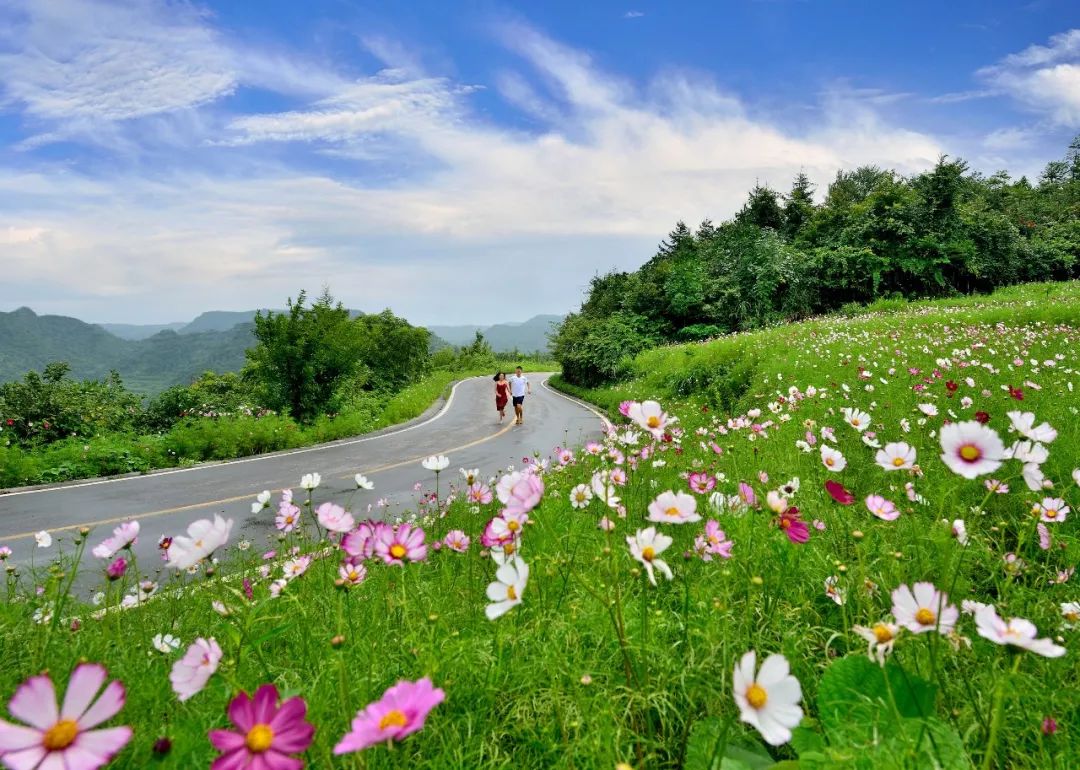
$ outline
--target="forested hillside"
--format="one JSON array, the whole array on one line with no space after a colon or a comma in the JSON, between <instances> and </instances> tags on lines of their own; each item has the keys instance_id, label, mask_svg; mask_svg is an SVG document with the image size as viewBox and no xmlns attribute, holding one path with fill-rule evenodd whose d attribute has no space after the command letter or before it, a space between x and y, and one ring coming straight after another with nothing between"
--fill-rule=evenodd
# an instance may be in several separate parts
<instances>
[{"instance_id":1,"label":"forested hillside","mask_svg":"<svg viewBox=\"0 0 1080 770\"><path fill-rule=\"evenodd\" d=\"M616 378L626 357L665 342L690 341L800 318L889 297L933 297L989 291L997 287L1029 281L1061 280L1080 276L1080 137L1076 138L1063 160L1050 162L1035 184L1023 177L1013 180L1005 171L988 176L971 171L964 161L942 158L932 170L908 178L872 165L838 173L819 204L807 176L800 174L786 194L761 185L753 188L743 208L730 220L718 225L706 220L695 231L680 221L652 258L634 273L614 272L595 277L581 310L567 317L554 340L553 351L569 381L588 386Z\"/></svg>"}]
</instances>

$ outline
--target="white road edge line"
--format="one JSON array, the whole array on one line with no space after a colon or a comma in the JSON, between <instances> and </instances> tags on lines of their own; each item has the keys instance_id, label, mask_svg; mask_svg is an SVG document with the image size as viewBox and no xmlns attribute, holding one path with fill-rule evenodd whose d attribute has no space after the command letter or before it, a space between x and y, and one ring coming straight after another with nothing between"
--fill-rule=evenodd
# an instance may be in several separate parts
<instances>
[{"instance_id":1,"label":"white road edge line","mask_svg":"<svg viewBox=\"0 0 1080 770\"><path fill-rule=\"evenodd\" d=\"M548 385L549 378L545 378L541 383L546 390L561 398L583 407L595 415L599 417L609 432L614 429L614 425L605 415L583 400L572 397L557 390Z\"/></svg>"},{"instance_id":2,"label":"white road edge line","mask_svg":"<svg viewBox=\"0 0 1080 770\"><path fill-rule=\"evenodd\" d=\"M90 481L73 484L12 492L0 494L0 501L9 497L81 488L107 484L138 481L163 476L202 470L207 471L218 468L319 451L368 442L405 433L432 423L444 416L452 405L458 387L465 382L475 379L482 379L482 375L461 380L454 384L446 402L438 413L420 423L379 435L359 438L281 452L272 453L211 464L201 464L185 468L165 470L142 475Z\"/></svg>"}]
</instances>

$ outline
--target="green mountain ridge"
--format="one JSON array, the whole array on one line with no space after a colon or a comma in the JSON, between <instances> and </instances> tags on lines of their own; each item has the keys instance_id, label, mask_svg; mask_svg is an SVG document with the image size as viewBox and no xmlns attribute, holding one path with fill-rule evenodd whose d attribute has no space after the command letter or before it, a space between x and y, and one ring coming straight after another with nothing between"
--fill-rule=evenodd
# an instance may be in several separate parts
<instances>
[{"instance_id":1,"label":"green mountain ridge","mask_svg":"<svg viewBox=\"0 0 1080 770\"><path fill-rule=\"evenodd\" d=\"M552 325L562 321L563 315L538 315L523 322L506 322L488 326L474 325L432 325L427 327L431 332L452 345L462 346L472 342L477 331L481 332L496 352L516 350L524 352L547 351L549 347L548 335L552 330Z\"/></svg>"}]
</instances>

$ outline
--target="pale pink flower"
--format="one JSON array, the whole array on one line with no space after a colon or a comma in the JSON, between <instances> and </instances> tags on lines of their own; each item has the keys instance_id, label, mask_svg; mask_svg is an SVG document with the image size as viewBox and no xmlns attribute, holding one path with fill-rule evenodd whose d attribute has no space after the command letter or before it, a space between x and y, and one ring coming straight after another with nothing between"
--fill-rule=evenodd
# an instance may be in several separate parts
<instances>
[{"instance_id":1,"label":"pale pink flower","mask_svg":"<svg viewBox=\"0 0 1080 770\"><path fill-rule=\"evenodd\" d=\"M444 537L443 542L449 549L459 553L464 553L468 551L471 542L469 537L461 530L452 530Z\"/></svg>"},{"instance_id":2,"label":"pale pink flower","mask_svg":"<svg viewBox=\"0 0 1080 770\"><path fill-rule=\"evenodd\" d=\"M975 614L977 631L980 636L1000 645L1010 645L1033 652L1041 656L1055 658L1065 654L1067 649L1054 643L1048 638L1037 638L1038 630L1030 621L1022 618L1012 618L1006 621L999 617L994 607L990 605L979 609Z\"/></svg>"},{"instance_id":3,"label":"pale pink flower","mask_svg":"<svg viewBox=\"0 0 1080 770\"><path fill-rule=\"evenodd\" d=\"M347 558L342 561L339 567L339 577L347 583L351 585L357 585L365 579L367 575L367 569L360 560L353 558Z\"/></svg>"},{"instance_id":4,"label":"pale pink flower","mask_svg":"<svg viewBox=\"0 0 1080 770\"><path fill-rule=\"evenodd\" d=\"M413 562L426 560L427 552L427 547L424 542L425 534L424 529L407 524L402 524L396 529L388 526L380 529L375 538L375 552L387 564L402 566L406 560Z\"/></svg>"},{"instance_id":5,"label":"pale pink flower","mask_svg":"<svg viewBox=\"0 0 1080 770\"><path fill-rule=\"evenodd\" d=\"M299 524L301 513L301 509L283 498L279 507L278 512L275 517L275 526L280 532L288 533L294 530Z\"/></svg>"},{"instance_id":6,"label":"pale pink flower","mask_svg":"<svg viewBox=\"0 0 1080 770\"><path fill-rule=\"evenodd\" d=\"M100 665L84 663L77 666L71 675L62 705L58 705L55 689L51 678L44 674L32 677L20 685L8 704L9 712L28 726L10 723L0 718L0 761L13 770L96 770L106 765L132 738L132 730L128 726L94 729L120 712L125 703L125 688L116 679L102 688L107 678L106 669Z\"/></svg>"},{"instance_id":7,"label":"pale pink flower","mask_svg":"<svg viewBox=\"0 0 1080 770\"><path fill-rule=\"evenodd\" d=\"M823 443L820 448L821 458L824 465L829 471L840 472L845 468L847 463L845 458L840 451Z\"/></svg>"},{"instance_id":8,"label":"pale pink flower","mask_svg":"<svg viewBox=\"0 0 1080 770\"><path fill-rule=\"evenodd\" d=\"M474 481L468 488L466 497L469 502L476 505L492 503L493 498L493 493L489 486L479 481Z\"/></svg>"},{"instance_id":9,"label":"pale pink flower","mask_svg":"<svg viewBox=\"0 0 1080 770\"><path fill-rule=\"evenodd\" d=\"M903 470L909 470L914 466L916 458L916 449L904 442L887 443L876 455L876 463L886 471Z\"/></svg>"},{"instance_id":10,"label":"pale pink flower","mask_svg":"<svg viewBox=\"0 0 1080 770\"><path fill-rule=\"evenodd\" d=\"M379 701L370 704L364 710L357 713L352 722L351 729L334 748L333 753L337 755L358 751L373 745L397 741L423 728L427 716L431 710L445 699L445 693L440 689L434 687L430 679L426 677L414 682L401 681L387 690Z\"/></svg>"},{"instance_id":11,"label":"pale pink flower","mask_svg":"<svg viewBox=\"0 0 1080 770\"><path fill-rule=\"evenodd\" d=\"M329 531L339 533L346 533L353 529L355 524L353 516L342 507L330 502L325 502L316 509L316 517L321 526Z\"/></svg>"},{"instance_id":12,"label":"pale pink flower","mask_svg":"<svg viewBox=\"0 0 1080 770\"><path fill-rule=\"evenodd\" d=\"M649 400L641 403L634 403L629 407L627 416L642 428L648 431L656 438L662 437L668 425L676 422L677 418L667 415L658 402Z\"/></svg>"},{"instance_id":13,"label":"pale pink flower","mask_svg":"<svg viewBox=\"0 0 1080 770\"><path fill-rule=\"evenodd\" d=\"M913 589L903 584L893 591L892 596L893 603L892 612L898 624L915 633L922 633L935 630L942 634L947 634L954 629L959 613L956 607L948 604L948 598L946 594L937 590L933 584L928 582L914 583Z\"/></svg>"},{"instance_id":14,"label":"pale pink flower","mask_svg":"<svg viewBox=\"0 0 1080 770\"><path fill-rule=\"evenodd\" d=\"M1041 521L1049 523L1058 523L1065 520L1070 509L1063 499L1046 497L1038 504L1038 510Z\"/></svg>"},{"instance_id":15,"label":"pale pink flower","mask_svg":"<svg viewBox=\"0 0 1080 770\"><path fill-rule=\"evenodd\" d=\"M184 656L175 663L170 674L170 682L180 701L186 701L201 691L217 669L223 654L216 640L212 639L197 638L189 647Z\"/></svg>"},{"instance_id":16,"label":"pale pink flower","mask_svg":"<svg viewBox=\"0 0 1080 770\"><path fill-rule=\"evenodd\" d=\"M878 518L883 520L890 521L894 520L900 516L900 512L892 502L879 495L869 495L865 500L866 506L871 513Z\"/></svg>"},{"instance_id":17,"label":"pale pink flower","mask_svg":"<svg viewBox=\"0 0 1080 770\"><path fill-rule=\"evenodd\" d=\"M119 551L136 543L141 524L137 521L128 521L122 523L113 530L113 535L107 538L91 551L95 557L104 559L112 557Z\"/></svg>"},{"instance_id":18,"label":"pale pink flower","mask_svg":"<svg viewBox=\"0 0 1080 770\"><path fill-rule=\"evenodd\" d=\"M681 491L676 492L667 491L661 493L648 507L649 515L648 520L654 522L677 524L700 521L701 517L696 511L696 499L691 495Z\"/></svg>"},{"instance_id":19,"label":"pale pink flower","mask_svg":"<svg viewBox=\"0 0 1080 770\"><path fill-rule=\"evenodd\" d=\"M998 434L992 429L975 420L957 423L951 423L942 427L939 437L942 450L941 459L953 472L969 480L992 472L1000 467L1005 455L1005 448Z\"/></svg>"}]
</instances>

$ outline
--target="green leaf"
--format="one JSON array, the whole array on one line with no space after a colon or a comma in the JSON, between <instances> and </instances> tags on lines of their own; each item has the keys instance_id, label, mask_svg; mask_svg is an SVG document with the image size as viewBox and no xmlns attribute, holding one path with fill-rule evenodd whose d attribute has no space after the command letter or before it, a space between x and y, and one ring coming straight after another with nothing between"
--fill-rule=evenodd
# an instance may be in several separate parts
<instances>
[{"instance_id":1,"label":"green leaf","mask_svg":"<svg viewBox=\"0 0 1080 770\"><path fill-rule=\"evenodd\" d=\"M801 758L804 754L824 752L825 747L825 742L822 736L817 732L808 726L800 725L793 730L791 745Z\"/></svg>"},{"instance_id":2,"label":"green leaf","mask_svg":"<svg viewBox=\"0 0 1080 770\"><path fill-rule=\"evenodd\" d=\"M723 724L719 718L712 717L699 721L693 727L689 738L684 770L765 770L774 766L774 760L762 746L746 747L731 743L732 731L728 736L729 741L720 756L713 758L713 753L721 736Z\"/></svg>"}]
</instances>

